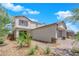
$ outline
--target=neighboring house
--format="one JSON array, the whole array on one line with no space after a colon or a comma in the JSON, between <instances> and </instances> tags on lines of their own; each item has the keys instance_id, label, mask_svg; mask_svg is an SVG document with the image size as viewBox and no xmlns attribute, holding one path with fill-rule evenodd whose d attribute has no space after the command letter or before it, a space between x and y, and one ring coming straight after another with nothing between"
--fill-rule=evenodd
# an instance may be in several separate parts
<instances>
[{"instance_id":1,"label":"neighboring house","mask_svg":"<svg viewBox=\"0 0 79 59\"><path fill-rule=\"evenodd\" d=\"M67 30L67 38L74 39L75 37L75 33L71 30Z\"/></svg>"},{"instance_id":2,"label":"neighboring house","mask_svg":"<svg viewBox=\"0 0 79 59\"><path fill-rule=\"evenodd\" d=\"M58 22L60 23L56 23L47 25L33 29L31 32L33 39L47 42L54 42L58 39L65 39L67 36L66 28L67 30L65 23L63 22Z\"/></svg>"},{"instance_id":3,"label":"neighboring house","mask_svg":"<svg viewBox=\"0 0 79 59\"><path fill-rule=\"evenodd\" d=\"M58 38L65 39L67 36L67 30L66 32L67 28L66 25L63 21L61 22L56 23L47 25L43 25L39 23L29 20L27 17L23 16L15 16L14 21L14 32L15 38L18 38L19 36L19 32L21 31L25 31L30 33L33 39L46 42L54 42L54 40L60 39Z\"/></svg>"}]
</instances>

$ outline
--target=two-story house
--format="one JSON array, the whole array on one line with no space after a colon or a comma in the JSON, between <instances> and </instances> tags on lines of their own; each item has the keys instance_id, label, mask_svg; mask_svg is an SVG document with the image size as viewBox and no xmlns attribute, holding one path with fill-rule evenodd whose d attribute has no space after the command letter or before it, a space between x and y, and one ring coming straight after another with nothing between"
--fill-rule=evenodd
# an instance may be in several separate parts
<instances>
[{"instance_id":1,"label":"two-story house","mask_svg":"<svg viewBox=\"0 0 79 59\"><path fill-rule=\"evenodd\" d=\"M75 38L75 34L74 31L70 30L67 30L67 37L71 39L74 39Z\"/></svg>"},{"instance_id":2,"label":"two-story house","mask_svg":"<svg viewBox=\"0 0 79 59\"><path fill-rule=\"evenodd\" d=\"M26 31L30 32L31 30L32 29L42 26L42 24L32 21L26 17L24 16L15 16L13 21L14 25L13 24L14 29L12 30L14 30L14 34L17 39L19 36L19 32L22 31Z\"/></svg>"},{"instance_id":3,"label":"two-story house","mask_svg":"<svg viewBox=\"0 0 79 59\"><path fill-rule=\"evenodd\" d=\"M53 24L43 25L39 23L29 20L27 17L23 16L15 16L14 19L14 32L15 38L18 38L19 36L19 32L22 31L26 31L30 33L33 39L46 42L52 42L57 39L62 38L63 39L67 37L67 31L66 33L67 28L65 23L63 21L61 22L55 23Z\"/></svg>"}]
</instances>

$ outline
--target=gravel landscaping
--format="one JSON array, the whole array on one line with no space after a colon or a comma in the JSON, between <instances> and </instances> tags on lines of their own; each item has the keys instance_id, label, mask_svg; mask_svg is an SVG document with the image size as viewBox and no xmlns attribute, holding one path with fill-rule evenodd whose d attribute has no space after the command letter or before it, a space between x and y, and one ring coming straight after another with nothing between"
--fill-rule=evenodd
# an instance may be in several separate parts
<instances>
[{"instance_id":1,"label":"gravel landscaping","mask_svg":"<svg viewBox=\"0 0 79 59\"><path fill-rule=\"evenodd\" d=\"M18 50L17 45L15 41L13 41L5 40L6 45L4 46L0 46L0 56L20 56L18 55L22 56L26 55L27 52L26 52L28 48L26 47L19 49Z\"/></svg>"},{"instance_id":2,"label":"gravel landscaping","mask_svg":"<svg viewBox=\"0 0 79 59\"><path fill-rule=\"evenodd\" d=\"M36 45L40 48L37 50L37 54L36 55L44 55L44 51L43 50L45 50L48 47L50 48L51 51L51 54L49 54L54 56L55 55L55 56L69 56L69 55L72 55L71 51L70 50L72 47L73 40L71 40L69 39L69 40L65 40L65 41L61 40L56 43L53 44L53 43L43 43L44 42L34 41L33 39L31 43L31 46L30 47L23 47L24 48L18 49L16 41L9 41L9 40L5 40L4 42L5 42L5 45L2 46L0 46L0 56L27 56L28 55L29 48L36 46ZM38 52L38 51L40 51ZM41 52L39 53L39 52Z\"/></svg>"}]
</instances>

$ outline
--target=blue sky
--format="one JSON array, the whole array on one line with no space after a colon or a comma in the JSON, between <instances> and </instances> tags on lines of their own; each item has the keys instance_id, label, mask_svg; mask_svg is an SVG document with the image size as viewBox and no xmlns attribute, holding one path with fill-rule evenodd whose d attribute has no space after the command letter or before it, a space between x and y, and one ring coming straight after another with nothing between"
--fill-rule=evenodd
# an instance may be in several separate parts
<instances>
[{"instance_id":1,"label":"blue sky","mask_svg":"<svg viewBox=\"0 0 79 59\"><path fill-rule=\"evenodd\" d=\"M71 11L71 10L75 8L79 8L79 4L75 4L71 3L73 4L69 3L71 4L65 3L10 3L6 4L2 4L4 8L5 6L6 10L10 15L14 16L18 15L16 16L23 15L27 17L33 21L37 21L37 22L49 24L54 23L58 21L62 20L67 17L70 16L72 16ZM69 30L71 29L72 30L76 32L79 31L78 28L79 30L79 24L75 24L75 25L72 24L67 22L66 24Z\"/></svg>"}]
</instances>

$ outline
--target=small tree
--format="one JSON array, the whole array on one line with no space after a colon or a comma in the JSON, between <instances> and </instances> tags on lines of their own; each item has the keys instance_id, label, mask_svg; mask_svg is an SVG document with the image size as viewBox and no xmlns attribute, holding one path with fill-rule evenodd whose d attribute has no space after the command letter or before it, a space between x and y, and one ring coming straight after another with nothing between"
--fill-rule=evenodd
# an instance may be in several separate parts
<instances>
[{"instance_id":1,"label":"small tree","mask_svg":"<svg viewBox=\"0 0 79 59\"><path fill-rule=\"evenodd\" d=\"M26 44L29 46L30 46L32 37L31 37L29 33L24 32L20 32L19 37L17 40L17 42L21 48Z\"/></svg>"},{"instance_id":2,"label":"small tree","mask_svg":"<svg viewBox=\"0 0 79 59\"><path fill-rule=\"evenodd\" d=\"M1 37L8 33L10 31L4 27L6 26L6 25L10 23L10 18L7 12L6 13L6 9L3 7L2 6L0 3L0 37Z\"/></svg>"},{"instance_id":3,"label":"small tree","mask_svg":"<svg viewBox=\"0 0 79 59\"><path fill-rule=\"evenodd\" d=\"M64 19L64 20L69 21L74 24L78 22L79 22L79 8L76 8L71 10L72 16L69 16Z\"/></svg>"},{"instance_id":4,"label":"small tree","mask_svg":"<svg viewBox=\"0 0 79 59\"><path fill-rule=\"evenodd\" d=\"M79 8L74 8L76 9L71 10L72 16L66 17L65 19L66 21L70 21L71 23L71 24L75 25L73 24L78 24L79 22ZM77 33L76 39L79 40L79 33ZM78 43L76 42L73 43L77 43L75 45ZM77 27L78 29L78 26Z\"/></svg>"}]
</instances>

